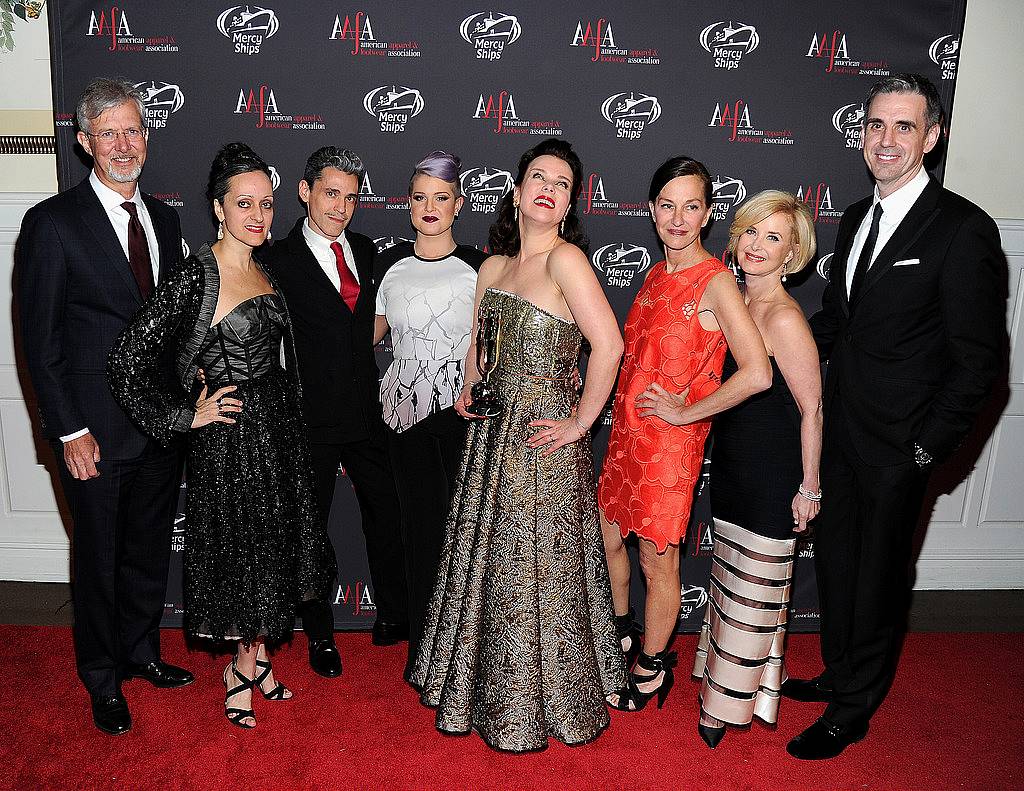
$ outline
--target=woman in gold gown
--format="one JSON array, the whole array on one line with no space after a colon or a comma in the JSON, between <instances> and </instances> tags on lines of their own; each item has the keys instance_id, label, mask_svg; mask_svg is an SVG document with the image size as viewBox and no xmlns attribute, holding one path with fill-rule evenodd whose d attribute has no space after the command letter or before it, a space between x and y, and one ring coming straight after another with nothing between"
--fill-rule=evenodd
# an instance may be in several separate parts
<instances>
[{"instance_id":1,"label":"woman in gold gown","mask_svg":"<svg viewBox=\"0 0 1024 791\"><path fill-rule=\"evenodd\" d=\"M550 735L570 745L594 740L610 722L604 696L626 683L624 663L616 633L595 497L595 486L588 432L610 393L623 347L617 323L582 248L586 243L575 211L583 167L569 144L553 137L523 154L513 191L503 200L489 243L494 254L480 268L476 296L477 315L500 316L496 369L489 375L500 400L501 414L471 423L446 532L439 574L411 681L421 691L423 703L437 708L436 725L444 733L465 733L474 728L492 748L517 752L544 749ZM455 409L469 419L470 388L479 378L475 341L467 355L466 384ZM582 395L577 394L575 371L583 337L592 346Z\"/></svg>"}]
</instances>

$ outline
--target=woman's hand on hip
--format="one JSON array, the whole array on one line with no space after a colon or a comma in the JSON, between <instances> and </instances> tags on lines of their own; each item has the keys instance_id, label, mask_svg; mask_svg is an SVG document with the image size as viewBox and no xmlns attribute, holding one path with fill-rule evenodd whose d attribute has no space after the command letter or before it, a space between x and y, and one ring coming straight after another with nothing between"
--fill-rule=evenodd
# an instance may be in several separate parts
<instances>
[{"instance_id":1,"label":"woman's hand on hip","mask_svg":"<svg viewBox=\"0 0 1024 791\"><path fill-rule=\"evenodd\" d=\"M242 401L236 398L229 398L225 395L238 389L233 385L221 387L212 395L208 396L208 387L204 384L196 405L196 412L190 428L198 428L216 422L233 424L237 421L227 415L242 411Z\"/></svg>"},{"instance_id":2,"label":"woman's hand on hip","mask_svg":"<svg viewBox=\"0 0 1024 791\"><path fill-rule=\"evenodd\" d=\"M652 383L647 389L636 397L635 404L638 415L642 417L657 417L672 425L683 425L690 422L686 415L686 399L689 392L689 388L678 394L669 393L665 388L656 383Z\"/></svg>"},{"instance_id":3,"label":"woman's hand on hip","mask_svg":"<svg viewBox=\"0 0 1024 791\"><path fill-rule=\"evenodd\" d=\"M527 425L541 429L527 439L527 446L533 449L542 449L541 456L545 457L550 455L557 449L582 439L585 434L585 429L573 414L569 418L562 420L539 419L532 421Z\"/></svg>"}]
</instances>

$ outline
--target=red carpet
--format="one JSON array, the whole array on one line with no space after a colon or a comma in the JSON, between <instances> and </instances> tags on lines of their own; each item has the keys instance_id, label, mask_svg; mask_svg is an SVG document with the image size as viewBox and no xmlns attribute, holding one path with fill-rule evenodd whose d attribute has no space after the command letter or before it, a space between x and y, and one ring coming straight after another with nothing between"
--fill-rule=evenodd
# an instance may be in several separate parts
<instances>
[{"instance_id":1,"label":"red carpet","mask_svg":"<svg viewBox=\"0 0 1024 791\"><path fill-rule=\"evenodd\" d=\"M194 670L198 682L182 690L159 691L139 680L124 686L136 725L128 735L110 738L93 729L86 695L74 675L70 634L67 628L0 626L0 719L0 788L29 789L483 789L487 788L730 789L895 789L995 791L1024 788L1021 641L1015 634L910 634L896 683L865 740L834 761L803 764L785 754L785 743L816 717L822 706L784 701L777 731L754 725L750 731L730 732L715 752L707 749L696 734L696 684L682 674L662 711L650 706L638 715L614 712L610 729L592 744L570 749L554 741L546 752L519 756L492 752L476 736L445 737L434 730L432 712L419 704L415 693L399 679L404 648L373 648L367 634L339 634L338 641L346 667L341 680L322 680L307 669L304 637L274 656L276 674L297 693L288 703L255 701L259 727L250 733L231 726L221 714L223 658L186 650L180 632L164 631L164 658ZM817 636L793 635L788 665L795 676L817 668ZM677 639L681 669L688 670L696 637Z\"/></svg>"}]
</instances>

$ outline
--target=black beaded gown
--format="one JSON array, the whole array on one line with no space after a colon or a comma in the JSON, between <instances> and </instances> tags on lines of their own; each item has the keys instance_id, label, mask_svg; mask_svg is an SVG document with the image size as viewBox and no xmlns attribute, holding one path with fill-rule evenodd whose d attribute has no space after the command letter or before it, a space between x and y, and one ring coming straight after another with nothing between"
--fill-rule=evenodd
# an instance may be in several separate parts
<instances>
[{"instance_id":1,"label":"black beaded gown","mask_svg":"<svg viewBox=\"0 0 1024 791\"><path fill-rule=\"evenodd\" d=\"M133 419L162 442L191 423L191 413L176 415L195 399L182 402L183 392L172 396L158 390L168 386L167 366L155 363L167 352L192 355L190 369L203 368L210 394L226 384L238 387L228 396L240 398L243 405L233 424L216 422L188 432L186 515L184 566L185 624L188 633L204 637L251 640L260 636L272 642L286 639L293 629L296 606L303 599L323 595L336 571L334 554L316 504L296 375L279 364L283 336L289 328L285 302L277 292L259 295L240 303L215 324L207 325L212 315L182 322L172 303L187 300L187 286L173 282L162 286L123 333L112 351L109 373L116 395ZM207 266L204 303L208 306L211 287L216 303L216 270ZM198 253L212 256L207 247Z\"/></svg>"}]
</instances>

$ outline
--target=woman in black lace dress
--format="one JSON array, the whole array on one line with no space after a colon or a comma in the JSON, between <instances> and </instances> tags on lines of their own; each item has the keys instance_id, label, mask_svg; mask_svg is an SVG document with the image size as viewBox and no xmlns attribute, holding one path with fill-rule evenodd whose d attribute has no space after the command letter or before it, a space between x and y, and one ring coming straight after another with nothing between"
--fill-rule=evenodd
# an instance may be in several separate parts
<instances>
[{"instance_id":1,"label":"woman in black lace dress","mask_svg":"<svg viewBox=\"0 0 1024 791\"><path fill-rule=\"evenodd\" d=\"M185 618L187 631L193 636L237 641L237 653L224 672L226 717L244 729L256 726L251 700L254 687L270 700L290 699L292 693L274 680L265 645L289 637L298 601L323 595L335 573L335 559L313 494L287 308L272 282L251 255L266 239L273 216L273 197L268 165L246 146L235 142L224 147L214 160L207 194L220 225L217 242L204 246L168 275L114 344L107 368L116 398L143 430L165 445L188 433L185 563ZM195 398L197 372L203 369L206 383ZM279 363L283 341L286 366Z\"/></svg>"}]
</instances>

